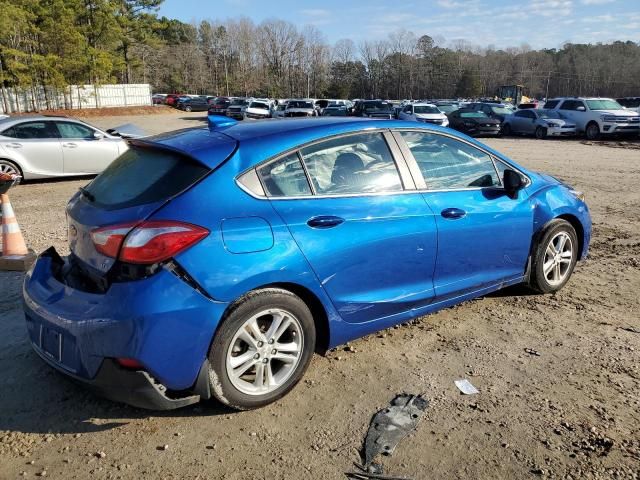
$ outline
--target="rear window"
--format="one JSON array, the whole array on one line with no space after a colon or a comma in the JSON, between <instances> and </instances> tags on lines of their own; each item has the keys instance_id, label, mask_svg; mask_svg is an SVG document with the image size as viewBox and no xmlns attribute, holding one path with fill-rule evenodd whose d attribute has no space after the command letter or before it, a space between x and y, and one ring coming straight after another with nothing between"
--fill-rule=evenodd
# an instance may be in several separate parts
<instances>
[{"instance_id":1,"label":"rear window","mask_svg":"<svg viewBox=\"0 0 640 480\"><path fill-rule=\"evenodd\" d=\"M110 209L124 208L162 201L170 198L196 182L209 172L209 168L185 156L166 150L150 147L132 146L119 157L87 186L86 190L93 198L88 199L94 204Z\"/></svg>"}]
</instances>

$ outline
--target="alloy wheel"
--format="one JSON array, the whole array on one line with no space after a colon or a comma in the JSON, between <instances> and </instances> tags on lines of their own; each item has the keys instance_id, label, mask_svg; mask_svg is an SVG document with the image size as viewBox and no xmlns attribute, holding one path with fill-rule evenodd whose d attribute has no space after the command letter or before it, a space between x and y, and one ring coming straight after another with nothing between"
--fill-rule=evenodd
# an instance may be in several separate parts
<instances>
[{"instance_id":1,"label":"alloy wheel","mask_svg":"<svg viewBox=\"0 0 640 480\"><path fill-rule=\"evenodd\" d=\"M567 232L561 231L551 238L546 248L545 253L543 267L543 273L547 282L552 286L560 285L566 278L570 271L573 257L573 243L570 236Z\"/></svg>"},{"instance_id":2,"label":"alloy wheel","mask_svg":"<svg viewBox=\"0 0 640 480\"><path fill-rule=\"evenodd\" d=\"M20 175L20 173L14 165L10 163L6 162L0 162L0 173L5 174Z\"/></svg>"},{"instance_id":3,"label":"alloy wheel","mask_svg":"<svg viewBox=\"0 0 640 480\"><path fill-rule=\"evenodd\" d=\"M299 320L289 312L281 309L269 309L251 316L236 332L229 346L226 356L226 371L233 386L243 393L250 395L263 395L271 392L282 386L296 370L302 356L304 344L303 331Z\"/></svg>"}]
</instances>

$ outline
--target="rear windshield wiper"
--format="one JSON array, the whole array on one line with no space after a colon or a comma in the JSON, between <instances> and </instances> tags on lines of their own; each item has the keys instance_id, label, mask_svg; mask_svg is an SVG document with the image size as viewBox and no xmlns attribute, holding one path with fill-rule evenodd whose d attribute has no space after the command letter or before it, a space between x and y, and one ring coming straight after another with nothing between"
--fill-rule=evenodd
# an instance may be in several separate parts
<instances>
[{"instance_id":1,"label":"rear windshield wiper","mask_svg":"<svg viewBox=\"0 0 640 480\"><path fill-rule=\"evenodd\" d=\"M91 202L94 202L96 197L85 188L83 187L79 187L79 190L81 194Z\"/></svg>"}]
</instances>

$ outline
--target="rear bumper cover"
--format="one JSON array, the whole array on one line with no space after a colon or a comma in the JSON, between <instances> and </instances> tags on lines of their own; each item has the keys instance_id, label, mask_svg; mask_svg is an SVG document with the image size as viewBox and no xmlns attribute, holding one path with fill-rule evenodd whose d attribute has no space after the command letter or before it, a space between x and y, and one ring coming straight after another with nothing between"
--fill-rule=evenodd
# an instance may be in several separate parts
<instances>
[{"instance_id":1,"label":"rear bumper cover","mask_svg":"<svg viewBox=\"0 0 640 480\"><path fill-rule=\"evenodd\" d=\"M113 394L108 393L109 385L122 386L145 398L155 397L164 390L189 394L196 384L206 358L211 340L227 304L207 298L165 268L147 279L113 284L105 294L90 293L71 288L54 278L52 267L55 257L42 254L26 277L23 289L24 312L31 343L38 354L52 366L75 379L92 386L106 396L137 406L142 406L121 392ZM144 371L134 372L114 366L122 377L116 381L104 381L113 377L114 368L106 367L113 358L132 358L144 365ZM158 403L167 404L160 395L160 400L148 402L140 400L150 408L158 408Z\"/></svg>"},{"instance_id":2,"label":"rear bumper cover","mask_svg":"<svg viewBox=\"0 0 640 480\"><path fill-rule=\"evenodd\" d=\"M110 400L127 404L139 408L154 410L171 410L199 402L201 397L199 394L185 396L177 398L168 397L166 387L158 382L146 372L129 370L123 368L111 359L105 359L95 377L90 380L71 374L63 369L56 362L51 360L50 356L36 345L32 344L34 351L49 365L94 393Z\"/></svg>"}]
</instances>

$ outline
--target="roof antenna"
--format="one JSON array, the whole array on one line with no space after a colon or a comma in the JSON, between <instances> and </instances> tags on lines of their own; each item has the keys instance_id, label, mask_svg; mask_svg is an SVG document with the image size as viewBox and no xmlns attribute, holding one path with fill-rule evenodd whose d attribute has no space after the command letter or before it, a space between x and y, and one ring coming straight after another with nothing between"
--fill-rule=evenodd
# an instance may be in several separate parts
<instances>
[{"instance_id":1,"label":"roof antenna","mask_svg":"<svg viewBox=\"0 0 640 480\"><path fill-rule=\"evenodd\" d=\"M233 126L239 122L231 118L218 115L208 115L207 118L208 122L208 126L211 131Z\"/></svg>"}]
</instances>

